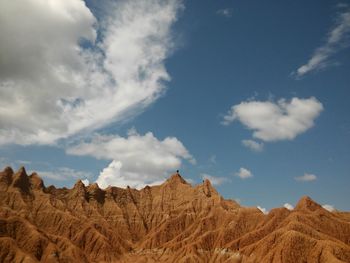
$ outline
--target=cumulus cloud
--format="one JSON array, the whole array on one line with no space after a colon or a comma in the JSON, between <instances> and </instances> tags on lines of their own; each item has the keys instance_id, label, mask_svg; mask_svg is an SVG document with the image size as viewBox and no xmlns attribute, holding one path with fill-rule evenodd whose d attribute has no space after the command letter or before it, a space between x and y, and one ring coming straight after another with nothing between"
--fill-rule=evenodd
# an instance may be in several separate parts
<instances>
[{"instance_id":1,"label":"cumulus cloud","mask_svg":"<svg viewBox=\"0 0 350 263\"><path fill-rule=\"evenodd\" d=\"M213 176L205 173L203 173L199 176L204 180L208 179L211 183L213 185L220 185L224 183L229 181L228 178L222 177Z\"/></svg>"},{"instance_id":2,"label":"cumulus cloud","mask_svg":"<svg viewBox=\"0 0 350 263\"><path fill-rule=\"evenodd\" d=\"M314 181L317 179L317 176L313 174L306 173L302 176L297 177L293 178L297 181L305 182Z\"/></svg>"},{"instance_id":3,"label":"cumulus cloud","mask_svg":"<svg viewBox=\"0 0 350 263\"><path fill-rule=\"evenodd\" d=\"M222 124L224 125L228 125L236 120L240 121L244 126L253 131L253 137L265 141L292 140L298 135L308 130L314 125L314 121L323 109L323 104L313 97L307 99L303 99L294 97L289 102L285 99L281 99L276 102L268 101L245 101L231 107L230 111L224 117Z\"/></svg>"},{"instance_id":4,"label":"cumulus cloud","mask_svg":"<svg viewBox=\"0 0 350 263\"><path fill-rule=\"evenodd\" d=\"M307 63L301 66L294 72L292 74L299 78L310 72L322 69L330 65L331 64L329 60L330 57L339 51L349 46L350 22L350 12L348 8L347 10L338 14L335 25L328 34L326 42L324 45L316 49L311 57Z\"/></svg>"},{"instance_id":5,"label":"cumulus cloud","mask_svg":"<svg viewBox=\"0 0 350 263\"><path fill-rule=\"evenodd\" d=\"M291 210L295 209L294 208L294 206L288 203L286 203L283 205L286 209Z\"/></svg>"},{"instance_id":6,"label":"cumulus cloud","mask_svg":"<svg viewBox=\"0 0 350 263\"><path fill-rule=\"evenodd\" d=\"M262 143L257 142L253 140L242 140L242 144L246 147L250 149L255 152L261 152L263 149L264 148L264 144Z\"/></svg>"},{"instance_id":7,"label":"cumulus cloud","mask_svg":"<svg viewBox=\"0 0 350 263\"><path fill-rule=\"evenodd\" d=\"M26 0L0 1L0 34L0 144L12 143L23 144L51 144L62 138L66 138L82 132L99 129L113 122L122 121L140 112L164 93L165 87L164 82L170 79L164 65L165 60L174 48L171 27L176 20L178 12L183 6L180 0L133 0L119 1L109 7L106 17L97 20L82 0Z\"/></svg>"},{"instance_id":8,"label":"cumulus cloud","mask_svg":"<svg viewBox=\"0 0 350 263\"><path fill-rule=\"evenodd\" d=\"M57 181L77 180L87 180L92 177L92 173L83 171L79 171L71 168L65 167L60 167L49 171L39 171L37 172L39 176Z\"/></svg>"},{"instance_id":9,"label":"cumulus cloud","mask_svg":"<svg viewBox=\"0 0 350 263\"><path fill-rule=\"evenodd\" d=\"M246 179L254 176L253 175L248 169L241 167L238 172L235 173L235 176L237 176L241 178L242 179Z\"/></svg>"},{"instance_id":10,"label":"cumulus cloud","mask_svg":"<svg viewBox=\"0 0 350 263\"><path fill-rule=\"evenodd\" d=\"M131 130L126 138L116 135L111 135L107 136L101 135L96 135L91 141L78 144L67 149L68 154L83 156L91 156L100 159L111 160L111 163L100 174L96 182L103 188L109 185L124 187L128 185L131 187L142 188L143 186L161 182L172 172L181 167L182 160L186 160L195 165L195 160L181 142L176 137L167 137L163 140L158 140L150 131L144 135L138 134L135 130Z\"/></svg>"},{"instance_id":11,"label":"cumulus cloud","mask_svg":"<svg viewBox=\"0 0 350 263\"><path fill-rule=\"evenodd\" d=\"M221 9L217 10L216 14L228 18L232 17L233 9L231 8L223 8L225 9Z\"/></svg>"},{"instance_id":12,"label":"cumulus cloud","mask_svg":"<svg viewBox=\"0 0 350 263\"><path fill-rule=\"evenodd\" d=\"M257 206L258 209L265 214L268 214L269 213L267 209L260 206Z\"/></svg>"},{"instance_id":13,"label":"cumulus cloud","mask_svg":"<svg viewBox=\"0 0 350 263\"><path fill-rule=\"evenodd\" d=\"M140 189L147 185L154 185L161 184L166 179L154 181L149 178L147 178L141 174L135 174L123 169L122 170L123 166L122 162L113 160L107 167L103 169L96 181L97 184L102 188L106 188L109 186L116 186L120 187L125 188L129 186L133 188Z\"/></svg>"},{"instance_id":14,"label":"cumulus cloud","mask_svg":"<svg viewBox=\"0 0 350 263\"><path fill-rule=\"evenodd\" d=\"M334 206L326 204L325 204L321 206L323 207L323 208L330 212L336 211L335 210Z\"/></svg>"}]
</instances>

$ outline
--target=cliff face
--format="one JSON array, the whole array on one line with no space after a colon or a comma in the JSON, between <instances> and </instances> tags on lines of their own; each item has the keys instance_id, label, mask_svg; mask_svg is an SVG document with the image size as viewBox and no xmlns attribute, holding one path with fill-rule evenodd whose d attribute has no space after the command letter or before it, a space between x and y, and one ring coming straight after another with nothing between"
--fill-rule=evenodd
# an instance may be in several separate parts
<instances>
[{"instance_id":1,"label":"cliff face","mask_svg":"<svg viewBox=\"0 0 350 263\"><path fill-rule=\"evenodd\" d=\"M329 212L307 197L302 198L294 210L290 211L284 208L278 208L265 215L256 208L245 208L230 200L224 200L207 180L194 188L176 173L161 185L139 189L110 187L102 191L95 183L87 187L79 180L72 189L57 189L53 186L45 187L43 182L37 174L27 175L24 167L15 173L8 167L0 175L0 262L258 262L350 262L350 217L348 212Z\"/></svg>"}]
</instances>

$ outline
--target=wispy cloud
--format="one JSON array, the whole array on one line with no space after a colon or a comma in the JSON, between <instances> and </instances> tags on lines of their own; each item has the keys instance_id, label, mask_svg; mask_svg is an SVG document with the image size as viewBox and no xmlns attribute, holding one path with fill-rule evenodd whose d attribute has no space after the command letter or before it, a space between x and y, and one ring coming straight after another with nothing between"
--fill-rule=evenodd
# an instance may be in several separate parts
<instances>
[{"instance_id":1,"label":"wispy cloud","mask_svg":"<svg viewBox=\"0 0 350 263\"><path fill-rule=\"evenodd\" d=\"M195 180L194 180L190 178L186 178L188 177L184 178L186 182L192 185L194 185L196 183Z\"/></svg>"},{"instance_id":2,"label":"wispy cloud","mask_svg":"<svg viewBox=\"0 0 350 263\"><path fill-rule=\"evenodd\" d=\"M216 155L211 155L209 159L209 162L212 164L216 164L217 160L215 159L217 158Z\"/></svg>"},{"instance_id":3,"label":"wispy cloud","mask_svg":"<svg viewBox=\"0 0 350 263\"><path fill-rule=\"evenodd\" d=\"M213 176L208 174L202 173L200 176L203 180L208 179L212 184L213 185L220 185L224 183L229 181L229 179L225 177L221 177Z\"/></svg>"},{"instance_id":4,"label":"wispy cloud","mask_svg":"<svg viewBox=\"0 0 350 263\"><path fill-rule=\"evenodd\" d=\"M17 164L28 165L32 163L31 161L25 160L17 160L16 162Z\"/></svg>"},{"instance_id":5,"label":"wispy cloud","mask_svg":"<svg viewBox=\"0 0 350 263\"><path fill-rule=\"evenodd\" d=\"M235 173L235 177L236 176L242 179L245 179L253 177L253 175L250 170L249 170L245 168L241 167L238 172Z\"/></svg>"},{"instance_id":6,"label":"wispy cloud","mask_svg":"<svg viewBox=\"0 0 350 263\"><path fill-rule=\"evenodd\" d=\"M110 5L106 15L97 19L83 0L52 1L0 1L1 32L0 45L0 144L54 144L59 140L105 127L111 123L124 121L141 112L163 94L170 77L165 68L165 60L173 51L176 44L173 38L172 26L177 19L178 13L183 7L182 1L167 0L117 1ZM100 1L102 6L109 1Z\"/></svg>"},{"instance_id":7,"label":"wispy cloud","mask_svg":"<svg viewBox=\"0 0 350 263\"><path fill-rule=\"evenodd\" d=\"M0 157L0 169L1 169L6 166L16 167L21 166L26 166L32 164L32 162L27 160L10 160L9 158L5 157Z\"/></svg>"},{"instance_id":8,"label":"wispy cloud","mask_svg":"<svg viewBox=\"0 0 350 263\"><path fill-rule=\"evenodd\" d=\"M231 8L226 8L222 9L217 10L217 12L215 13L221 16L225 16L224 17L228 18L232 17L233 11L233 9Z\"/></svg>"},{"instance_id":9,"label":"wispy cloud","mask_svg":"<svg viewBox=\"0 0 350 263\"><path fill-rule=\"evenodd\" d=\"M6 166L9 165L9 161L8 158L4 157L1 157L0 155L0 166L1 168L0 169L2 169Z\"/></svg>"},{"instance_id":10,"label":"wispy cloud","mask_svg":"<svg viewBox=\"0 0 350 263\"><path fill-rule=\"evenodd\" d=\"M41 170L43 171L37 171L38 175L44 178L53 179L51 180L60 181L76 180L80 179L83 180L87 180L88 178L92 178L92 173L84 171L81 171L66 167L58 167L58 168L51 170L47 171ZM87 182L89 181L85 181L83 182Z\"/></svg>"},{"instance_id":11,"label":"wispy cloud","mask_svg":"<svg viewBox=\"0 0 350 263\"><path fill-rule=\"evenodd\" d=\"M329 59L333 55L342 49L347 48L350 44L349 38L350 28L350 12L346 5L342 7L346 7L347 10L342 12L338 14L335 25L330 31L327 36L325 44L315 50L313 54L307 63L301 66L294 72L291 74L299 78L310 72L315 71L326 68L331 64Z\"/></svg>"},{"instance_id":12,"label":"wispy cloud","mask_svg":"<svg viewBox=\"0 0 350 263\"><path fill-rule=\"evenodd\" d=\"M298 135L308 130L314 125L314 121L319 115L323 109L323 104L313 97L306 99L294 97L289 101L285 99L281 99L276 102L270 101L244 101L237 105L233 105L223 119L222 124L227 125L231 124L233 121L238 120L249 129L253 131L253 137L265 141L292 140ZM253 145L250 141L247 144Z\"/></svg>"},{"instance_id":13,"label":"wispy cloud","mask_svg":"<svg viewBox=\"0 0 350 263\"><path fill-rule=\"evenodd\" d=\"M297 181L306 182L315 181L317 178L317 176L313 174L306 173L302 176L297 177L293 178Z\"/></svg>"},{"instance_id":14,"label":"wispy cloud","mask_svg":"<svg viewBox=\"0 0 350 263\"><path fill-rule=\"evenodd\" d=\"M263 151L264 145L264 143L260 143L253 140L242 140L242 144L246 147L250 149L255 152L259 152Z\"/></svg>"}]
</instances>

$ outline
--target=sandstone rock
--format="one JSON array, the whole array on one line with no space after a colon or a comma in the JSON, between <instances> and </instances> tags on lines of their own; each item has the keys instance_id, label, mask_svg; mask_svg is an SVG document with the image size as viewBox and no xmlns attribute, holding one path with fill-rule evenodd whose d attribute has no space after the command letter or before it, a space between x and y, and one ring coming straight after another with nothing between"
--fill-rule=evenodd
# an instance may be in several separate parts
<instances>
[{"instance_id":1,"label":"sandstone rock","mask_svg":"<svg viewBox=\"0 0 350 263\"><path fill-rule=\"evenodd\" d=\"M28 176L23 166L16 174L8 167L0 173L0 262L195 262L254 262L258 263L319 262L350 262L350 213L337 211L331 213L324 209L309 197L303 197L292 211L282 208L272 209L267 216L256 208L242 207L233 201L223 199L208 180L194 187L189 184L177 173L160 185L140 189L109 187L103 191L96 183L86 187L80 180L70 189L63 188L57 189L53 186L46 187L40 177L35 173Z\"/></svg>"}]
</instances>

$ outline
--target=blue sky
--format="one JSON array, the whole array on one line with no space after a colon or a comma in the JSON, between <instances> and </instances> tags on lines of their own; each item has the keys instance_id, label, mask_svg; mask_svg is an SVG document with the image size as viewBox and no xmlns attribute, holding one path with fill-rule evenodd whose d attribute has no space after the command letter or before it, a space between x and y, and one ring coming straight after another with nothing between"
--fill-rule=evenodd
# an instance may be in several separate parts
<instances>
[{"instance_id":1,"label":"blue sky","mask_svg":"<svg viewBox=\"0 0 350 263\"><path fill-rule=\"evenodd\" d=\"M0 65L0 166L11 165L16 168L24 164L28 171L38 171L47 184L71 187L78 178L96 181L103 187L109 184L139 187L160 182L177 169L193 183L200 183L203 178L209 178L225 198L239 199L243 205L264 207L270 209L288 203L294 205L302 195L309 195L321 204L329 204L340 210L349 210L350 154L349 83L350 7L342 1L296 1L283 3L254 1L126 1L87 1L75 0L48 5L46 1L36 1L2 3L0 32L7 37L0 40L0 51L4 58ZM27 11L21 22L16 19L19 7Z\"/></svg>"}]
</instances>

